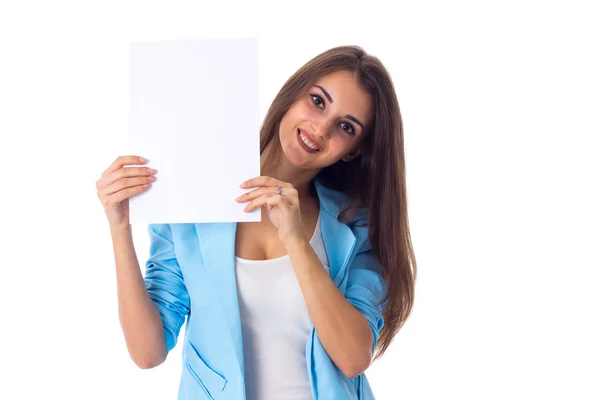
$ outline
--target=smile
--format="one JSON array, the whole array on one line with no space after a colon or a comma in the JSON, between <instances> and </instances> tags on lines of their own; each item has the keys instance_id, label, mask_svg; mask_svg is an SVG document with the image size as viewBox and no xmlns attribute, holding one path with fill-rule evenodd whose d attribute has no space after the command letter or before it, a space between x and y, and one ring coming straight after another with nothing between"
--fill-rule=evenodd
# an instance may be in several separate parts
<instances>
[{"instance_id":1,"label":"smile","mask_svg":"<svg viewBox=\"0 0 600 400\"><path fill-rule=\"evenodd\" d=\"M310 153L315 153L321 150L319 144L312 140L309 135L302 130L298 128L298 135L297 135L299 143L304 150Z\"/></svg>"}]
</instances>

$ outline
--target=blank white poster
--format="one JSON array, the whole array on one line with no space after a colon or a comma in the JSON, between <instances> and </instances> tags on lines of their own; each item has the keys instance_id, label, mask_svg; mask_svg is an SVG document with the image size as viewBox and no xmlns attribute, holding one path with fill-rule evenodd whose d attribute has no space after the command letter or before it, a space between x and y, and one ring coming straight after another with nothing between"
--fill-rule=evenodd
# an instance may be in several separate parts
<instances>
[{"instance_id":1,"label":"blank white poster","mask_svg":"<svg viewBox=\"0 0 600 400\"><path fill-rule=\"evenodd\" d=\"M135 42L130 44L130 105L129 154L148 158L147 166L158 170L157 179L148 190L130 198L130 224L260 221L260 208L248 213L243 212L244 204L236 203L234 198L248 191L238 187L243 181L260 175L259 132L258 53L257 38L221 38L197 40L148 42Z\"/></svg>"}]
</instances>

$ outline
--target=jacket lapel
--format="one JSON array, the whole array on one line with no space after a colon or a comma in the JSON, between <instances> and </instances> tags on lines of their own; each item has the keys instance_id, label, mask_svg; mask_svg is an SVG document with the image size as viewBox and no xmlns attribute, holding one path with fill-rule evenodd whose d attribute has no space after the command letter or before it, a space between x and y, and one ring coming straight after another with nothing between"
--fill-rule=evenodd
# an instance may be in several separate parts
<instances>
[{"instance_id":1,"label":"jacket lapel","mask_svg":"<svg viewBox=\"0 0 600 400\"><path fill-rule=\"evenodd\" d=\"M241 323L235 269L235 236L237 223L199 223L195 225L205 269L208 273L218 298L217 305L221 307L221 312L227 333L231 338L230 342L241 372L243 373L243 355Z\"/></svg>"},{"instance_id":2,"label":"jacket lapel","mask_svg":"<svg viewBox=\"0 0 600 400\"><path fill-rule=\"evenodd\" d=\"M347 268L347 263L354 248L356 243L356 238L351 229L346 225L338 221L337 218L322 209L321 212L321 231L330 269L330 275L336 285L339 287L343 278L343 271Z\"/></svg>"},{"instance_id":3,"label":"jacket lapel","mask_svg":"<svg viewBox=\"0 0 600 400\"><path fill-rule=\"evenodd\" d=\"M343 273L347 266L348 261L357 241L356 237L350 228L345 224L338 221L337 217L344 206L349 204L349 199L341 193L324 186L317 177L314 181L315 188L319 197L321 213L321 230L324 244L326 251L330 269L330 274L335 284L339 287L343 279Z\"/></svg>"}]
</instances>

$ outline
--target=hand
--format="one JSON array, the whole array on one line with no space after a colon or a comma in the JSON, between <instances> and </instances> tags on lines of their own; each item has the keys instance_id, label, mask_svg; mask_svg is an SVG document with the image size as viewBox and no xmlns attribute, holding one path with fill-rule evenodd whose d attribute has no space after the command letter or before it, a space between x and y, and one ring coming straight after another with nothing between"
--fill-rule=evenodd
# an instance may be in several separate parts
<instances>
[{"instance_id":1,"label":"hand","mask_svg":"<svg viewBox=\"0 0 600 400\"><path fill-rule=\"evenodd\" d=\"M286 245L293 240L304 239L304 232L300 208L300 204L297 190L290 183L284 182L268 176L258 176L247 181L240 187L245 188L259 187L259 188L244 194L236 199L237 202L250 202L243 211L248 212L258 207L265 206L271 223L278 229L278 235L281 241ZM278 193L277 187L281 187L281 194Z\"/></svg>"},{"instance_id":2,"label":"hand","mask_svg":"<svg viewBox=\"0 0 600 400\"><path fill-rule=\"evenodd\" d=\"M129 198L134 196L150 188L150 183L157 179L154 175L157 171L144 167L133 167L123 168L128 164L144 164L148 161L142 161L140 157L136 156L120 156L102 173L101 178L96 183L96 187L98 191L98 197L102 203L111 228L115 228L120 229L129 227L130 222L129 217Z\"/></svg>"}]
</instances>

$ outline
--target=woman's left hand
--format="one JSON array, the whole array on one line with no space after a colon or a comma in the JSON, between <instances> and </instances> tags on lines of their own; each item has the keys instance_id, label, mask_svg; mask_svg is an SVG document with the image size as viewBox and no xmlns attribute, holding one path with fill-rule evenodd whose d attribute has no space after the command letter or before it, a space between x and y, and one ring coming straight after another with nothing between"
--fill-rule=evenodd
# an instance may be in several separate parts
<instances>
[{"instance_id":1,"label":"woman's left hand","mask_svg":"<svg viewBox=\"0 0 600 400\"><path fill-rule=\"evenodd\" d=\"M245 188L259 187L258 188L242 195L236 199L236 202L250 202L243 211L248 212L258 207L265 206L271 223L278 229L278 235L281 241L286 245L292 241L304 238L304 231L300 208L300 204L297 190L290 183L284 182L268 176L259 176L244 182L240 187Z\"/></svg>"}]
</instances>

